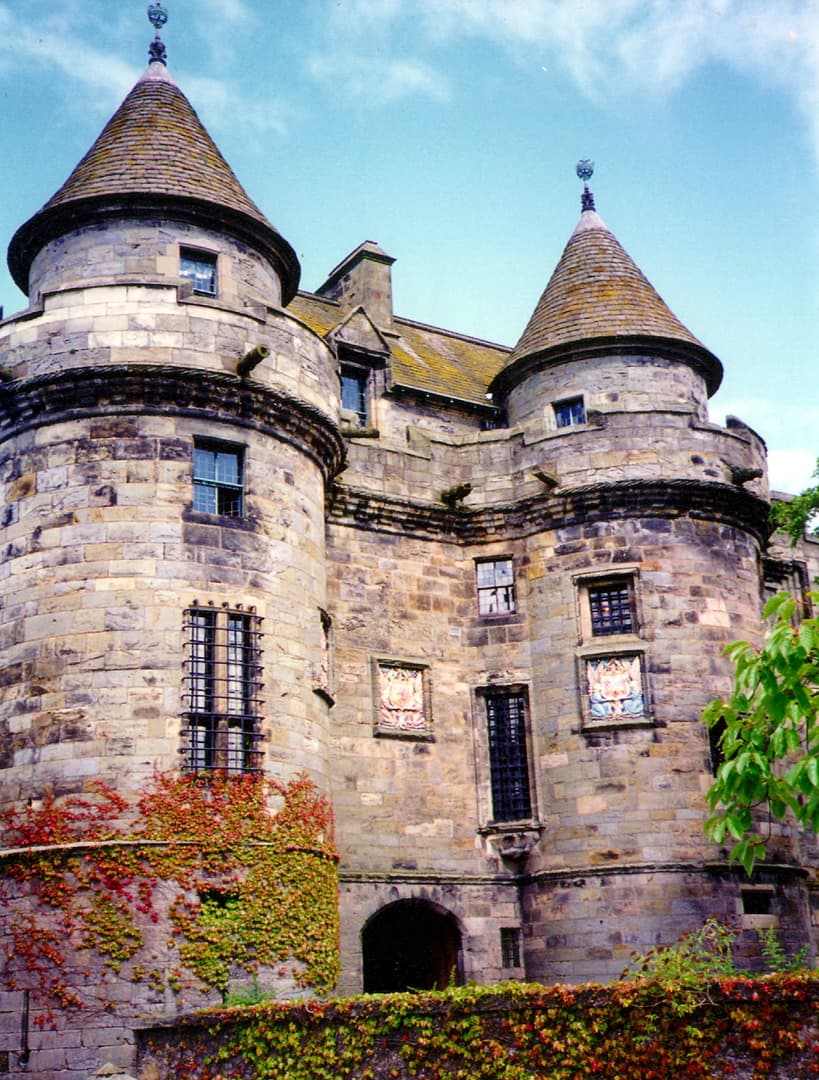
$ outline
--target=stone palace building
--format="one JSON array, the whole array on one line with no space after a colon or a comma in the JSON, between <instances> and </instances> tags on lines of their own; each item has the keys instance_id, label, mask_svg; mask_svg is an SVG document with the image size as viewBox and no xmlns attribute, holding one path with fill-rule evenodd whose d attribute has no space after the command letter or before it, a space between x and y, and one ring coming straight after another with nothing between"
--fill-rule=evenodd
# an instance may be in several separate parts
<instances>
[{"instance_id":1,"label":"stone palace building","mask_svg":"<svg viewBox=\"0 0 819 1080\"><path fill-rule=\"evenodd\" d=\"M157 767L199 773L260 771L284 779L304 769L333 803L340 856L341 994L515 979L573 982L616 978L633 950L671 941L713 913L741 926L776 925L788 949L812 941L815 841L780 827L764 865L750 882L702 832L715 752L700 716L705 703L732 685L721 647L737 638L761 639L764 596L785 587L801 598L819 567L819 545L770 542L765 442L739 418L714 424L706 405L722 379L721 361L677 319L598 214L586 184L578 224L567 207L567 243L513 349L403 318L392 309L392 257L369 240L345 257L314 292L300 291L296 253L245 192L169 72L157 42L149 66L59 191L13 235L8 262L29 306L0 323L0 481L3 503L0 579L0 800L5 809L82 792L99 777L133 800ZM73 1038L69 1030L21 1033L22 991L0 992L0 1071L22 1076L21 1037L30 1049L26 1075L82 1077L106 1059L131 1066L132 1040L122 1010ZM121 997L133 1014L159 1014L167 1005L130 984Z\"/></svg>"}]
</instances>

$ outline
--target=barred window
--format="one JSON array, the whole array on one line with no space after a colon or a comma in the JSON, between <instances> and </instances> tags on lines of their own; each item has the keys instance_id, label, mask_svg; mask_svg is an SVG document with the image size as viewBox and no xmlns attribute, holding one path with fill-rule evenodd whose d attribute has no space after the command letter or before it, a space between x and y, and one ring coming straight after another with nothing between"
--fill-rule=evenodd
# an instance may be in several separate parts
<instances>
[{"instance_id":1,"label":"barred window","mask_svg":"<svg viewBox=\"0 0 819 1080\"><path fill-rule=\"evenodd\" d=\"M192 283L194 293L198 295L217 296L217 257L216 253L194 249L182 248L180 252L180 276Z\"/></svg>"},{"instance_id":2,"label":"barred window","mask_svg":"<svg viewBox=\"0 0 819 1080\"><path fill-rule=\"evenodd\" d=\"M511 558L493 560L484 560L476 562L478 605L479 615L512 614L516 611L513 562Z\"/></svg>"},{"instance_id":3,"label":"barred window","mask_svg":"<svg viewBox=\"0 0 819 1080\"><path fill-rule=\"evenodd\" d=\"M632 584L630 579L588 585L588 596L592 635L599 636L636 633L636 625Z\"/></svg>"},{"instance_id":4,"label":"barred window","mask_svg":"<svg viewBox=\"0 0 819 1080\"><path fill-rule=\"evenodd\" d=\"M515 821L530 818L532 814L527 743L527 701L525 693L520 691L493 691L485 696L487 720L489 760L493 818L497 822Z\"/></svg>"},{"instance_id":5,"label":"barred window","mask_svg":"<svg viewBox=\"0 0 819 1080\"><path fill-rule=\"evenodd\" d=\"M186 709L182 748L186 768L194 772L221 770L232 773L255 771L261 767L260 735L261 689L260 619L252 612L196 606L184 612L187 653L185 668Z\"/></svg>"},{"instance_id":6,"label":"barred window","mask_svg":"<svg viewBox=\"0 0 819 1080\"><path fill-rule=\"evenodd\" d=\"M194 495L193 506L196 511L239 518L243 513L243 452L241 447L213 442L209 440L194 439L193 477Z\"/></svg>"},{"instance_id":7,"label":"barred window","mask_svg":"<svg viewBox=\"0 0 819 1080\"><path fill-rule=\"evenodd\" d=\"M500 929L501 963L503 968L516 968L521 967L520 930L516 927L503 927Z\"/></svg>"}]
</instances>

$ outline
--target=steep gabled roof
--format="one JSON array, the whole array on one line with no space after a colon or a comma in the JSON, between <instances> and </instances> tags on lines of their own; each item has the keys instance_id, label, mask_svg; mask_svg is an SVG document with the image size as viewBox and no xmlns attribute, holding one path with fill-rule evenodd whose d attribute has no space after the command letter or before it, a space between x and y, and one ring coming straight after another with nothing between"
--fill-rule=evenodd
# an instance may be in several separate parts
<instances>
[{"instance_id":1,"label":"steep gabled roof","mask_svg":"<svg viewBox=\"0 0 819 1080\"><path fill-rule=\"evenodd\" d=\"M510 350L505 347L396 316L394 331L383 336L390 348L390 368L393 385L398 388L465 402L486 409L492 407L487 395L488 384L501 368ZM344 311L337 302L311 293L300 292L289 307L290 311L323 337L331 337L333 329L345 320Z\"/></svg>"},{"instance_id":2,"label":"steep gabled roof","mask_svg":"<svg viewBox=\"0 0 819 1080\"><path fill-rule=\"evenodd\" d=\"M520 339L510 355L506 368L512 368L539 357L557 360L566 349L593 343L635 344L639 343L682 347L703 371L712 393L721 379L721 364L677 318L594 210L585 209Z\"/></svg>"},{"instance_id":3,"label":"steep gabled roof","mask_svg":"<svg viewBox=\"0 0 819 1080\"><path fill-rule=\"evenodd\" d=\"M13 237L9 251L9 264L16 283L26 292L31 262L41 247L67 226L74 227L97 215L128 208L165 207L238 234L268 255L282 277L286 303L298 286L299 266L295 253L248 196L181 90L176 86L162 63L151 63L61 188Z\"/></svg>"}]
</instances>

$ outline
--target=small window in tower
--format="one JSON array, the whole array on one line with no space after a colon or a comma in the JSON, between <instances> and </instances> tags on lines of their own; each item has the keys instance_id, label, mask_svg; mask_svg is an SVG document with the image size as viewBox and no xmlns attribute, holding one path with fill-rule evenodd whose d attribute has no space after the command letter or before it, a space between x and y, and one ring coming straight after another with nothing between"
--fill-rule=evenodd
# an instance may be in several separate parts
<instances>
[{"instance_id":1,"label":"small window in tower","mask_svg":"<svg viewBox=\"0 0 819 1080\"><path fill-rule=\"evenodd\" d=\"M510 557L491 560L483 560L476 562L478 609L480 615L488 616L514 613L516 611L513 561Z\"/></svg>"},{"instance_id":2,"label":"small window in tower","mask_svg":"<svg viewBox=\"0 0 819 1080\"><path fill-rule=\"evenodd\" d=\"M587 589L592 636L602 636L620 634L632 634L636 632L636 621L632 580L628 578L614 581L590 584Z\"/></svg>"},{"instance_id":3,"label":"small window in tower","mask_svg":"<svg viewBox=\"0 0 819 1080\"><path fill-rule=\"evenodd\" d=\"M202 512L240 518L243 513L243 452L240 447L196 439L194 445L193 477L194 491L193 509Z\"/></svg>"},{"instance_id":4,"label":"small window in tower","mask_svg":"<svg viewBox=\"0 0 819 1080\"><path fill-rule=\"evenodd\" d=\"M347 413L354 426L367 427L370 423L368 400L368 373L360 369L344 367L341 370L341 403L343 412Z\"/></svg>"},{"instance_id":5,"label":"small window in tower","mask_svg":"<svg viewBox=\"0 0 819 1080\"><path fill-rule=\"evenodd\" d=\"M500 929L501 963L503 968L519 968L521 964L520 931L518 927L504 927Z\"/></svg>"},{"instance_id":6,"label":"small window in tower","mask_svg":"<svg viewBox=\"0 0 819 1080\"><path fill-rule=\"evenodd\" d=\"M529 819L532 815L527 738L527 697L524 691L494 689L485 695L493 821L508 822Z\"/></svg>"},{"instance_id":7,"label":"small window in tower","mask_svg":"<svg viewBox=\"0 0 819 1080\"><path fill-rule=\"evenodd\" d=\"M186 611L184 625L186 641L185 684L186 710L184 715L183 742L184 766L191 772L224 771L230 773L256 772L261 766L260 736L261 680L260 619L252 612L195 606Z\"/></svg>"},{"instance_id":8,"label":"small window in tower","mask_svg":"<svg viewBox=\"0 0 819 1080\"><path fill-rule=\"evenodd\" d=\"M556 426L561 428L586 424L586 417L584 404L582 396L557 402L553 404Z\"/></svg>"},{"instance_id":9,"label":"small window in tower","mask_svg":"<svg viewBox=\"0 0 819 1080\"><path fill-rule=\"evenodd\" d=\"M215 253L186 248L181 248L180 253L180 276L192 283L194 294L213 297L217 295L217 257Z\"/></svg>"}]
</instances>

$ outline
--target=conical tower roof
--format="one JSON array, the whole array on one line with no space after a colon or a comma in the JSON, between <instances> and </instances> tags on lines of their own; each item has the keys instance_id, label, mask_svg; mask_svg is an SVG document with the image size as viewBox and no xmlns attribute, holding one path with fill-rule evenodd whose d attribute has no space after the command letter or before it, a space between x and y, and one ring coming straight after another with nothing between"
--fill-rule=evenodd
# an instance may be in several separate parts
<instances>
[{"instance_id":1,"label":"conical tower roof","mask_svg":"<svg viewBox=\"0 0 819 1080\"><path fill-rule=\"evenodd\" d=\"M514 380L513 372L537 362L558 362L579 348L633 347L640 350L661 348L680 354L701 371L712 394L722 379L722 367L719 361L677 318L598 215L587 190L580 219L522 335L510 356L497 382L507 385Z\"/></svg>"},{"instance_id":2,"label":"conical tower roof","mask_svg":"<svg viewBox=\"0 0 819 1080\"><path fill-rule=\"evenodd\" d=\"M26 292L32 260L47 242L65 231L105 216L132 212L138 215L164 208L178 216L224 230L252 244L270 259L281 276L284 303L297 291L300 269L295 253L246 193L189 102L167 72L164 62L152 62L105 126L100 135L60 189L14 236L9 247L9 266L17 285Z\"/></svg>"}]
</instances>

